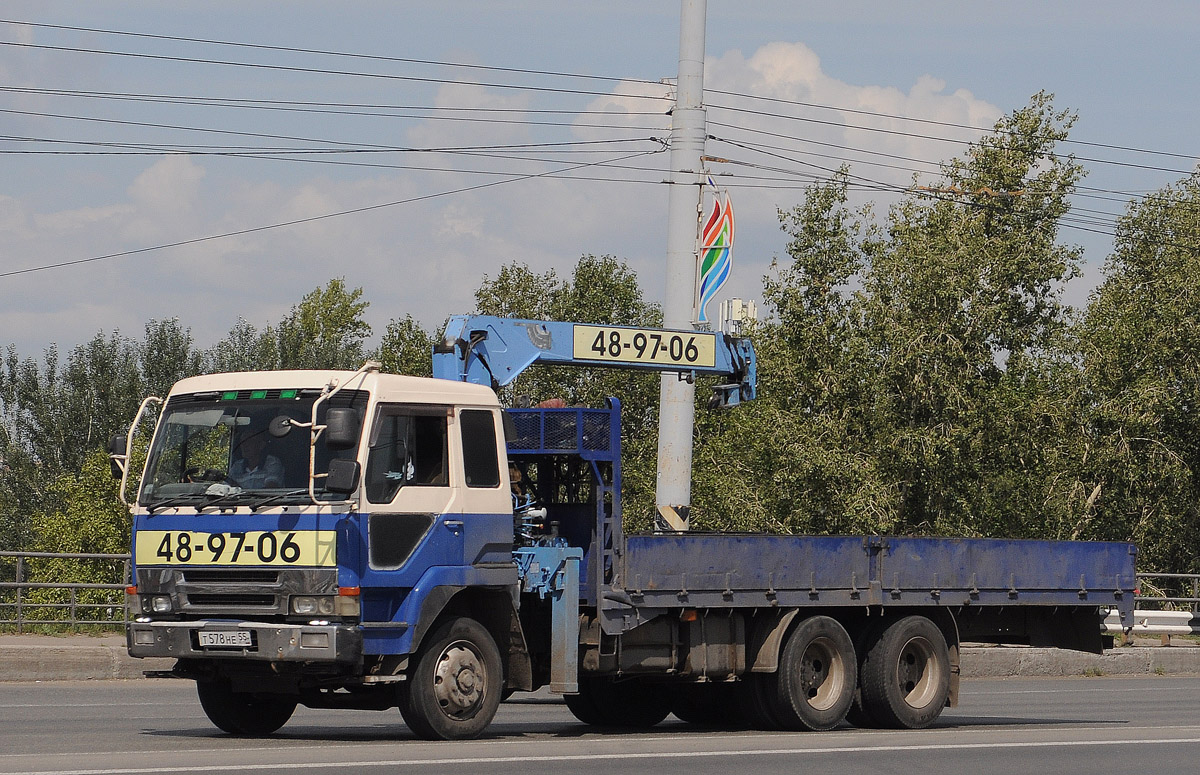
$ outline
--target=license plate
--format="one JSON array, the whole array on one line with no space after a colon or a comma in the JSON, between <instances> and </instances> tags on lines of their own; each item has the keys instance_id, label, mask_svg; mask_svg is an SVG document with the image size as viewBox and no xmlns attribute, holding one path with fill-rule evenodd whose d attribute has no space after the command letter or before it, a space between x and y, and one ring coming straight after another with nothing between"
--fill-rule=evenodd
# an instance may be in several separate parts
<instances>
[{"instance_id":1,"label":"license plate","mask_svg":"<svg viewBox=\"0 0 1200 775\"><path fill-rule=\"evenodd\" d=\"M251 632L243 630L239 631L198 631L199 646L206 648L237 647L252 647L252 637Z\"/></svg>"}]
</instances>

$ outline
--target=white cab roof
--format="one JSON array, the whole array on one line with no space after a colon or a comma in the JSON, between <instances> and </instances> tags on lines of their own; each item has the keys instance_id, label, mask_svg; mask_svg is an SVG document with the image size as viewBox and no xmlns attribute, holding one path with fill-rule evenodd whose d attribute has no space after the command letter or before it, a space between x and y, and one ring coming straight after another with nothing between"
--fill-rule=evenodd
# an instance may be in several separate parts
<instances>
[{"instance_id":1,"label":"white cab roof","mask_svg":"<svg viewBox=\"0 0 1200 775\"><path fill-rule=\"evenodd\" d=\"M412 403L467 404L482 406L498 406L498 399L489 387L440 379L424 378L376 372L357 373L348 371L284 370L274 371L222 373L186 378L172 386L171 395L217 391L322 388L330 384L341 385L346 389L369 391L376 400Z\"/></svg>"}]
</instances>

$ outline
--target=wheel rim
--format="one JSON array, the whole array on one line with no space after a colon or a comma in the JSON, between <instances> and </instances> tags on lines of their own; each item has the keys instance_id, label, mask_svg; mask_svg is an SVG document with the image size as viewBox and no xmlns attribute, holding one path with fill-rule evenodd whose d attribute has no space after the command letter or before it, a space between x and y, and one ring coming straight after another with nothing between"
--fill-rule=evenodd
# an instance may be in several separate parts
<instances>
[{"instance_id":1,"label":"wheel rim","mask_svg":"<svg viewBox=\"0 0 1200 775\"><path fill-rule=\"evenodd\" d=\"M800 681L803 694L807 703L816 710L827 710L835 705L842 694L845 674L842 655L832 640L824 637L819 637L810 642L805 649L802 658Z\"/></svg>"},{"instance_id":2,"label":"wheel rim","mask_svg":"<svg viewBox=\"0 0 1200 775\"><path fill-rule=\"evenodd\" d=\"M899 652L898 660L897 679L901 696L908 705L914 708L923 708L930 704L937 695L941 679L941 667L935 656L933 645L924 637L914 637L907 641Z\"/></svg>"},{"instance_id":3,"label":"wheel rim","mask_svg":"<svg viewBox=\"0 0 1200 775\"><path fill-rule=\"evenodd\" d=\"M470 642L460 640L448 644L438 659L434 677L434 695L442 712L452 719L469 719L479 709L488 690L488 679L486 667L481 656Z\"/></svg>"}]
</instances>

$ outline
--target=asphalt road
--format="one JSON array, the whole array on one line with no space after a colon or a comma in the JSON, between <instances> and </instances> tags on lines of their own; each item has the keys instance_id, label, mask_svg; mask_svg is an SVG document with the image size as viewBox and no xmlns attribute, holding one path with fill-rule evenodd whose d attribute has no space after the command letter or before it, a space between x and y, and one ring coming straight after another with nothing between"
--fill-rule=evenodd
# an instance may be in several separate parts
<instances>
[{"instance_id":1,"label":"asphalt road","mask_svg":"<svg viewBox=\"0 0 1200 775\"><path fill-rule=\"evenodd\" d=\"M163 680L85 682L0 683L0 773L56 774L191 773L451 773L526 774L538 767L561 773L728 773L738 769L755 773L835 772L896 774L963 772L979 775L1045 772L1066 775L1102 772L1194 772L1200 746L1200 677L1163 676L1138 678L988 679L964 681L962 705L946 711L935 728L898 732L841 728L824 734L769 733L695 728L671 718L651 731L636 733L596 730L576 722L561 702L543 694L504 703L486 739L457 743L431 743L414 739L395 712L318 711L301 708L279 733L267 739L236 739L215 730L203 715L190 682Z\"/></svg>"}]
</instances>

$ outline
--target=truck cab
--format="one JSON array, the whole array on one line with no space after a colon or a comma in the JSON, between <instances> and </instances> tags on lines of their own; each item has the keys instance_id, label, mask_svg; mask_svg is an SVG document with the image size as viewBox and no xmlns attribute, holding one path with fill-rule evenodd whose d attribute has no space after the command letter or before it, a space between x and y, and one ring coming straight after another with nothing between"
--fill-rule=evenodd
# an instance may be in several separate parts
<instances>
[{"instance_id":1,"label":"truck cab","mask_svg":"<svg viewBox=\"0 0 1200 775\"><path fill-rule=\"evenodd\" d=\"M424 709L411 710L404 682L418 643L453 630L457 645L438 653L455 668L455 691L422 701L451 709L436 718L447 730L426 729L433 736L462 735L462 723L481 715L481 702L497 700L507 673L528 679L529 669L508 670L499 661L499 642L510 661L523 662L524 644L511 642L518 590L513 551L513 504L502 414L494 391L477 385L383 374L370 364L357 372L292 371L224 374L184 379L163 401L133 509L133 567L127 647L133 656L177 658L172 675L197 679L202 705L217 726L239 735L274 731L300 702L318 706L401 707L417 726L430 727ZM116 446L127 482L129 456Z\"/></svg>"}]
</instances>

